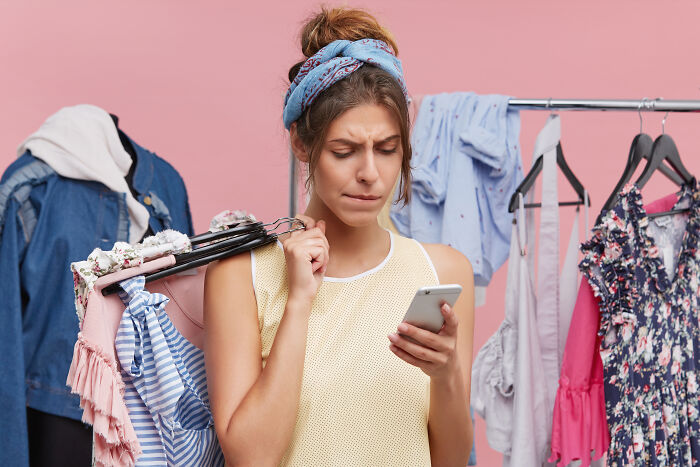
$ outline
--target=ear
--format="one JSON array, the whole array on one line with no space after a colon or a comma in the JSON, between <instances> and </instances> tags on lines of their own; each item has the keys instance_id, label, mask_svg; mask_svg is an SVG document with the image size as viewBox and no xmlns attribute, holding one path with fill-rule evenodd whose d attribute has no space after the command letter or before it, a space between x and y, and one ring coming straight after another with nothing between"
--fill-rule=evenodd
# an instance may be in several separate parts
<instances>
[{"instance_id":1,"label":"ear","mask_svg":"<svg viewBox=\"0 0 700 467\"><path fill-rule=\"evenodd\" d=\"M291 147L294 154L297 159L301 162L308 163L309 161L309 155L303 143L298 135L297 130L297 123L295 122L290 125L290 135Z\"/></svg>"}]
</instances>

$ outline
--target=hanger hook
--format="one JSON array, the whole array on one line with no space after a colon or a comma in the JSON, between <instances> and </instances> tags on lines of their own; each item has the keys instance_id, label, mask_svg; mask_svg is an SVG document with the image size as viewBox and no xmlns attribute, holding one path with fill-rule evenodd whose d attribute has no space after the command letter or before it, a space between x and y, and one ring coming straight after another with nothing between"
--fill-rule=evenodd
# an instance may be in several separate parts
<instances>
[{"instance_id":1,"label":"hanger hook","mask_svg":"<svg viewBox=\"0 0 700 467\"><path fill-rule=\"evenodd\" d=\"M665 134L665 125L667 120L668 114L669 116L670 111L667 111L662 121L662 135Z\"/></svg>"},{"instance_id":2,"label":"hanger hook","mask_svg":"<svg viewBox=\"0 0 700 467\"><path fill-rule=\"evenodd\" d=\"M552 102L552 97L549 97L546 104L546 108L549 109L550 109L550 116L556 115L554 110L551 106Z\"/></svg>"},{"instance_id":3,"label":"hanger hook","mask_svg":"<svg viewBox=\"0 0 700 467\"><path fill-rule=\"evenodd\" d=\"M638 114L640 122L640 129L639 134L643 133L643 120L641 112L642 108L646 106L646 102L650 99L646 97L643 97L640 101L638 109Z\"/></svg>"}]
</instances>

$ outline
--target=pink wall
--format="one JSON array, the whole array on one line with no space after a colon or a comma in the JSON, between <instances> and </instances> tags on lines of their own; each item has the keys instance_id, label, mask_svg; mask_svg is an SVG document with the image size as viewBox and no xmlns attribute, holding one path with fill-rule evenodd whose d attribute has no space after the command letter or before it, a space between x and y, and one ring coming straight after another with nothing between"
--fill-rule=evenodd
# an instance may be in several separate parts
<instances>
[{"instance_id":1,"label":"pink wall","mask_svg":"<svg viewBox=\"0 0 700 467\"><path fill-rule=\"evenodd\" d=\"M93 103L121 116L121 125L134 139L172 162L187 182L196 230L203 231L212 215L225 208L245 208L265 221L287 213L287 153L280 115L287 70L300 57L296 36L303 19L315 8L317 1L271 2L180 1L52 2L0 1L0 168L12 162L17 144L60 107L80 103ZM479 93L499 93L522 97L625 98L654 97L700 99L700 63L698 57L700 4L693 0L666 2L635 0L572 2L545 1L471 2L393 0L356 3L371 8L397 37L410 91L415 94L473 90ZM640 126L636 113L562 113L563 141L568 163L590 192L596 212L622 172L629 145ZM698 115L671 114L666 129L674 137L690 171L700 175ZM480 347L501 321L506 270L501 268L490 287L487 306L477 311L475 347ZM522 142L526 167L530 163L534 137L548 115L544 112L524 112ZM497 465L499 456L486 444L483 421L477 424L477 447L481 466ZM645 191L648 197L665 194L672 186L656 176ZM653 135L660 133L661 114L645 114L645 130Z\"/></svg>"}]
</instances>

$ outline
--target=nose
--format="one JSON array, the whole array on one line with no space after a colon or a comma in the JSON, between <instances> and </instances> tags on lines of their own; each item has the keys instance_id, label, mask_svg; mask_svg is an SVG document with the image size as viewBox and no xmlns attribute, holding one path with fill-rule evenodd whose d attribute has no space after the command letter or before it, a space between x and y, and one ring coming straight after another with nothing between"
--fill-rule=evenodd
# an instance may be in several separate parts
<instances>
[{"instance_id":1,"label":"nose","mask_svg":"<svg viewBox=\"0 0 700 467\"><path fill-rule=\"evenodd\" d=\"M376 164L375 155L373 149L365 152L364 156L360 160L360 165L357 171L357 180L362 183L368 184L372 184L377 181L379 175Z\"/></svg>"}]
</instances>

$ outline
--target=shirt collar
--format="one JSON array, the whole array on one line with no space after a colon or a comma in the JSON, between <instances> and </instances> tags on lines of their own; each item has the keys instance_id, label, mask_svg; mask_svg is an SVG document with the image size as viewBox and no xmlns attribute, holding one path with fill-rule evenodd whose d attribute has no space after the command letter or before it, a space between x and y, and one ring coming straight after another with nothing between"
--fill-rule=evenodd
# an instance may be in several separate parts
<instances>
[{"instance_id":1,"label":"shirt collar","mask_svg":"<svg viewBox=\"0 0 700 467\"><path fill-rule=\"evenodd\" d=\"M154 162L154 154L137 144L136 142L127 135L135 150L137 158L137 163L133 180L133 188L140 194L147 193L151 186L153 178Z\"/></svg>"}]
</instances>

